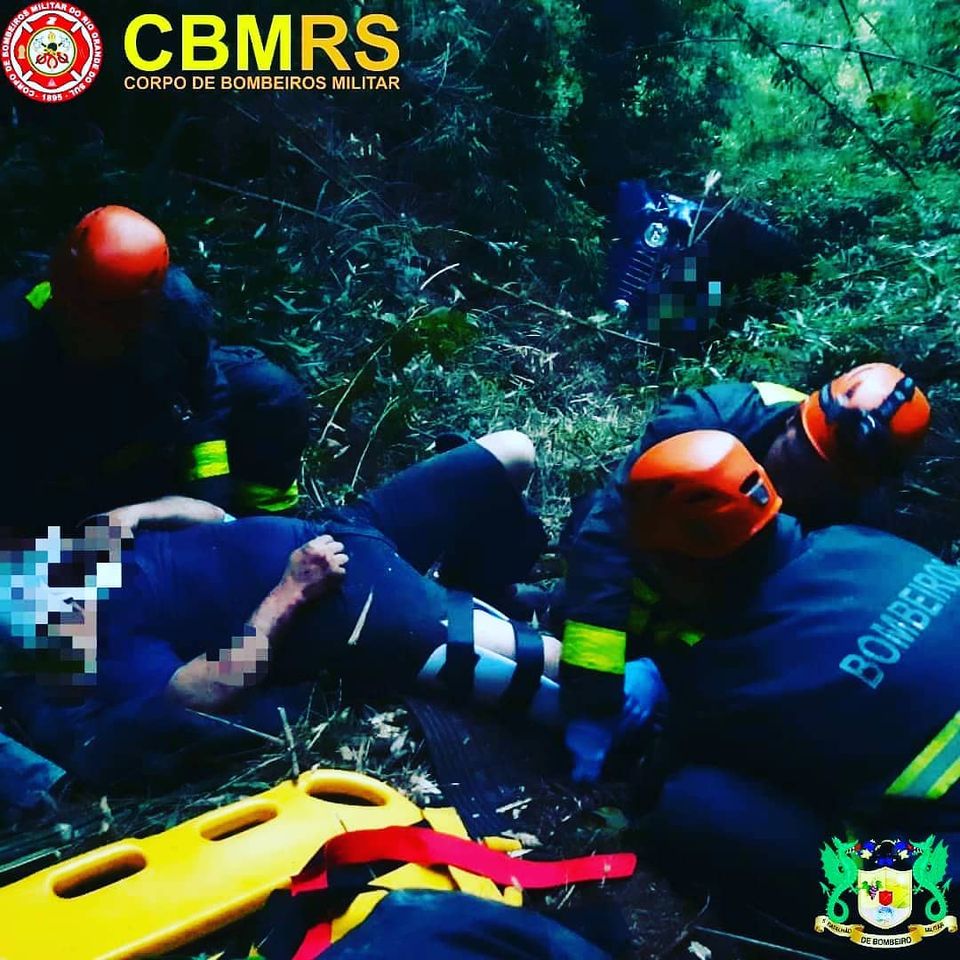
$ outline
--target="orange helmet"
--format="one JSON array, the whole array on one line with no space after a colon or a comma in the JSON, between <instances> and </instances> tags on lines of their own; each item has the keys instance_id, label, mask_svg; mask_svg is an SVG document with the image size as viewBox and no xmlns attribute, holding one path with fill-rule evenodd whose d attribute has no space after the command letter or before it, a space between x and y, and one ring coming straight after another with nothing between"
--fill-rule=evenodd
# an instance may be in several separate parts
<instances>
[{"instance_id":1,"label":"orange helmet","mask_svg":"<svg viewBox=\"0 0 960 960\"><path fill-rule=\"evenodd\" d=\"M51 280L54 297L68 302L95 303L129 300L159 288L163 283L169 263L169 250L164 234L155 223L129 208L116 205L107 205L96 209L84 216L71 232L54 260Z\"/></svg>"},{"instance_id":2,"label":"orange helmet","mask_svg":"<svg viewBox=\"0 0 960 960\"><path fill-rule=\"evenodd\" d=\"M778 514L782 501L763 468L736 437L723 431L697 430L674 436L655 445L638 458L630 471L626 494L630 535L633 545L645 551L664 551L699 558L717 558L729 554L747 542Z\"/></svg>"},{"instance_id":3,"label":"orange helmet","mask_svg":"<svg viewBox=\"0 0 960 960\"><path fill-rule=\"evenodd\" d=\"M821 458L867 477L880 476L898 471L920 444L929 426L930 408L927 399L912 378L896 367L885 363L872 363L859 366L838 377L812 394L801 404L800 417L805 434Z\"/></svg>"}]
</instances>

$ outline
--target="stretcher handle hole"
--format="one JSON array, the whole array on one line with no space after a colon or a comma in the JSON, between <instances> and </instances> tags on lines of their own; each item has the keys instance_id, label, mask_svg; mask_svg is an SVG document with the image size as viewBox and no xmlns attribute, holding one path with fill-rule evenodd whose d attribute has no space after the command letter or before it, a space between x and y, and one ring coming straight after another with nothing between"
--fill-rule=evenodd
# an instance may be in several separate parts
<instances>
[{"instance_id":1,"label":"stretcher handle hole","mask_svg":"<svg viewBox=\"0 0 960 960\"><path fill-rule=\"evenodd\" d=\"M306 789L307 794L316 799L335 804L358 807L375 807L387 805L389 798L371 789L366 789L359 785L320 781L308 785Z\"/></svg>"},{"instance_id":2,"label":"stretcher handle hole","mask_svg":"<svg viewBox=\"0 0 960 960\"><path fill-rule=\"evenodd\" d=\"M59 898L72 899L86 895L109 886L138 873L146 867L147 863L146 857L138 850L119 850L113 855L96 862L79 864L76 869L56 880L53 885L53 891Z\"/></svg>"},{"instance_id":3,"label":"stretcher handle hole","mask_svg":"<svg viewBox=\"0 0 960 960\"><path fill-rule=\"evenodd\" d=\"M202 827L200 831L202 837L211 841L221 841L245 832L255 827L274 819L278 812L276 806L269 804L260 804L230 811L224 816L218 818Z\"/></svg>"}]
</instances>

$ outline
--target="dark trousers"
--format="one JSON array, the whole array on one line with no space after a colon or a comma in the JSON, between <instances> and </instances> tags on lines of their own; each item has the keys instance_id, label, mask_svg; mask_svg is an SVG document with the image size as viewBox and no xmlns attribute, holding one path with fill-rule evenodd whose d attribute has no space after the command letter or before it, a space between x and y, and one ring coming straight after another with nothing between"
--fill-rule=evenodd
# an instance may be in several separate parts
<instances>
[{"instance_id":1,"label":"dark trousers","mask_svg":"<svg viewBox=\"0 0 960 960\"><path fill-rule=\"evenodd\" d=\"M949 853L947 876L953 878L947 897L952 915L960 912L954 889L960 882L960 813L945 796L941 801L909 804L879 803L871 812L848 810L833 798L824 796L819 806L800 796L799 790L787 792L763 781L719 768L691 765L678 770L665 784L657 808L645 823L647 840L661 868L681 887L695 885L708 888L728 912L735 914L751 907L806 935L807 949L827 955L858 955L858 948L830 934L811 934L815 916L825 913L827 897L819 885L824 881L819 852L831 838L924 840L932 834L946 843ZM956 956L956 935L942 934L921 946L925 957ZM921 916L928 895L922 891L914 897L915 917ZM850 908L850 923L859 923L853 892L844 898Z\"/></svg>"}]
</instances>

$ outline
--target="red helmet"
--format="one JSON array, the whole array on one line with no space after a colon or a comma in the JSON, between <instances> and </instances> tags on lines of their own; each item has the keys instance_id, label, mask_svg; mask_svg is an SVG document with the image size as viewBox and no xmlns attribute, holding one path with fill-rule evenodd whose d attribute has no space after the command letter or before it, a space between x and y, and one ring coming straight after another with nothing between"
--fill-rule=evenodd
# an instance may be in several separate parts
<instances>
[{"instance_id":1,"label":"red helmet","mask_svg":"<svg viewBox=\"0 0 960 960\"><path fill-rule=\"evenodd\" d=\"M638 458L630 471L626 494L631 543L643 551L663 551L698 558L715 558L727 555L747 542L777 515L782 502L766 473L737 438L726 432L714 430L698 430L677 435L654 445Z\"/></svg>"},{"instance_id":2,"label":"red helmet","mask_svg":"<svg viewBox=\"0 0 960 960\"><path fill-rule=\"evenodd\" d=\"M870 363L858 367L838 377L812 394L801 404L800 417L805 434L818 454L824 459L865 477L880 476L898 471L919 446L929 426L930 408L927 399L912 378L896 367L885 363Z\"/></svg>"},{"instance_id":3,"label":"red helmet","mask_svg":"<svg viewBox=\"0 0 960 960\"><path fill-rule=\"evenodd\" d=\"M55 299L85 303L111 302L128 300L159 288L163 283L169 263L169 250L164 234L155 223L129 208L116 205L107 205L96 209L84 216L71 232L54 260L51 280Z\"/></svg>"}]
</instances>

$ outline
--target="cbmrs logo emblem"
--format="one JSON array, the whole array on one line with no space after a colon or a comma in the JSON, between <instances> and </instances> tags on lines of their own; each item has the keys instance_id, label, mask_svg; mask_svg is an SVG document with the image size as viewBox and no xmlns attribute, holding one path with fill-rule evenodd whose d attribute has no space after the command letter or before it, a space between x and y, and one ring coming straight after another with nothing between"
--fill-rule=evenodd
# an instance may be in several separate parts
<instances>
[{"instance_id":1,"label":"cbmrs logo emblem","mask_svg":"<svg viewBox=\"0 0 960 960\"><path fill-rule=\"evenodd\" d=\"M97 26L82 9L67 3L46 2L33 4L23 9L10 20L0 42L0 57L6 77L20 93L32 100L45 103L61 103L74 98L87 90L99 73L102 60L102 42Z\"/></svg>"},{"instance_id":2,"label":"cbmrs logo emblem","mask_svg":"<svg viewBox=\"0 0 960 960\"><path fill-rule=\"evenodd\" d=\"M949 913L946 894L952 882L948 874L948 850L945 843L931 835L923 841L910 841L902 838L843 842L835 837L821 849L821 861L826 882L820 886L828 898L825 913L814 920L816 933L828 932L862 946L877 948L913 947L925 939L945 933L956 934L958 929L957 917ZM856 908L862 923L851 923L850 905L844 898L856 895Z\"/></svg>"}]
</instances>

